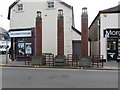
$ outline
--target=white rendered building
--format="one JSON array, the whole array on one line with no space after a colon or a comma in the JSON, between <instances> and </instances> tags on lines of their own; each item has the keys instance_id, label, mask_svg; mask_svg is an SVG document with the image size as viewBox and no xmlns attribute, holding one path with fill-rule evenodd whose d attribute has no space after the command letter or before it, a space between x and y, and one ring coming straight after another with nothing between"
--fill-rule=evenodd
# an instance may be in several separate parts
<instances>
[{"instance_id":1,"label":"white rendered building","mask_svg":"<svg viewBox=\"0 0 120 90\"><path fill-rule=\"evenodd\" d=\"M110 8L105 10L99 11L98 15L96 17L92 23L89 28L89 36L91 40L91 56L94 55L102 55L104 56L104 60L108 61L111 60L115 60L119 61L120 59L120 27L119 22L120 16L119 18L120 14L120 5L118 5L118 6Z\"/></svg>"},{"instance_id":2,"label":"white rendered building","mask_svg":"<svg viewBox=\"0 0 120 90\"><path fill-rule=\"evenodd\" d=\"M18 60L22 60L21 58L27 56L26 45L30 45L32 49L30 50L33 50L29 52L33 55L35 54L35 49L34 51L35 45L34 38L36 17L36 13L37 11L41 11L42 13L42 53L51 53L55 55L57 55L57 22L58 10L61 9L63 10L64 22L64 53L65 55L70 54L76 54L78 57L81 53L81 49L80 51L81 45L80 47L81 41L81 34L76 28L75 30L74 19L73 7L64 2L63 2L59 0L18 0L9 6L8 18L10 21L10 29L9 31L11 39L11 46L13 53L13 58ZM23 50L22 51L22 54L21 52L19 49Z\"/></svg>"}]
</instances>

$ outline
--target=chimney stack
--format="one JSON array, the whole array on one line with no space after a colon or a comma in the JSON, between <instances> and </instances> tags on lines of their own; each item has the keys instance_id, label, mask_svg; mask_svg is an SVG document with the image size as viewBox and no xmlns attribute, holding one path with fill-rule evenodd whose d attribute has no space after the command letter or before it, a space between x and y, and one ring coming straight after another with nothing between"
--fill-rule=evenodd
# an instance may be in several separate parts
<instances>
[{"instance_id":1,"label":"chimney stack","mask_svg":"<svg viewBox=\"0 0 120 90\"><path fill-rule=\"evenodd\" d=\"M41 12L39 11L37 11L36 24L36 40L35 38L36 42L36 49L35 52L36 50L36 55L41 55L42 53L42 21Z\"/></svg>"},{"instance_id":2,"label":"chimney stack","mask_svg":"<svg viewBox=\"0 0 120 90\"><path fill-rule=\"evenodd\" d=\"M57 26L58 30L57 31L57 54L60 55L64 55L64 20L63 11L64 10L60 9L58 11L58 17L57 24L58 22Z\"/></svg>"},{"instance_id":3,"label":"chimney stack","mask_svg":"<svg viewBox=\"0 0 120 90\"><path fill-rule=\"evenodd\" d=\"M82 32L82 43L81 41L82 47L82 56L88 56L88 17L87 8L85 7L86 8L82 8L81 22Z\"/></svg>"}]
</instances>

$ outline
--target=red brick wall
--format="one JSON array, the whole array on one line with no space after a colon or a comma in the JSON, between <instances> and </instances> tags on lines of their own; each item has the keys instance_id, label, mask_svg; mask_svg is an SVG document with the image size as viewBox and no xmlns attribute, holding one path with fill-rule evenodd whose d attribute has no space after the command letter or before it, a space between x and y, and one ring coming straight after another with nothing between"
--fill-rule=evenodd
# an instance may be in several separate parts
<instances>
[{"instance_id":1,"label":"red brick wall","mask_svg":"<svg viewBox=\"0 0 120 90\"><path fill-rule=\"evenodd\" d=\"M88 56L88 20L87 16L83 16L81 21L82 33L82 39L81 44L82 56Z\"/></svg>"},{"instance_id":2,"label":"red brick wall","mask_svg":"<svg viewBox=\"0 0 120 90\"><path fill-rule=\"evenodd\" d=\"M41 55L42 53L42 20L37 20L36 23L36 55Z\"/></svg>"},{"instance_id":3,"label":"red brick wall","mask_svg":"<svg viewBox=\"0 0 120 90\"><path fill-rule=\"evenodd\" d=\"M60 55L64 55L64 19L60 18L58 20L58 26L57 24L58 29L57 34L57 54Z\"/></svg>"}]
</instances>

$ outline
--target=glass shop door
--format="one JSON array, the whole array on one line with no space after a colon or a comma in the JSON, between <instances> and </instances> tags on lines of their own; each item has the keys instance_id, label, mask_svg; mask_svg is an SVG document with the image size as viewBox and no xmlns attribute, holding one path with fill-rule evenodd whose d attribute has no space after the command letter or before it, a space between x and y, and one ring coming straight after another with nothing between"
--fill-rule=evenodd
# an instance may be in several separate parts
<instances>
[{"instance_id":1,"label":"glass shop door","mask_svg":"<svg viewBox=\"0 0 120 90\"><path fill-rule=\"evenodd\" d=\"M107 41L107 57L108 61L111 60L117 60L118 50L117 46L119 45L117 44L117 42L118 44L117 39L112 39L108 38Z\"/></svg>"}]
</instances>

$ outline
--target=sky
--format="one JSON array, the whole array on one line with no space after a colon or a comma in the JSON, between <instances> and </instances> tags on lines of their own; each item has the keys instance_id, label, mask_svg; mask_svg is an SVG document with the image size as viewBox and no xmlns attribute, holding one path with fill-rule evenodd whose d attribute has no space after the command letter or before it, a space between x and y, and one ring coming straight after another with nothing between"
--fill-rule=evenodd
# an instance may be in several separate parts
<instances>
[{"instance_id":1,"label":"sky","mask_svg":"<svg viewBox=\"0 0 120 90\"><path fill-rule=\"evenodd\" d=\"M74 10L75 26L80 32L81 28L81 17L82 9L83 7L87 7L88 9L88 28L92 22L97 15L100 10L102 10L110 8L118 5L118 3L120 0L61 0L67 3L72 6L73 6ZM10 27L10 22L7 18L8 14L8 10L9 6L16 0L0 0L0 27L2 27L7 30L11 29L10 28L9 25Z\"/></svg>"}]
</instances>

